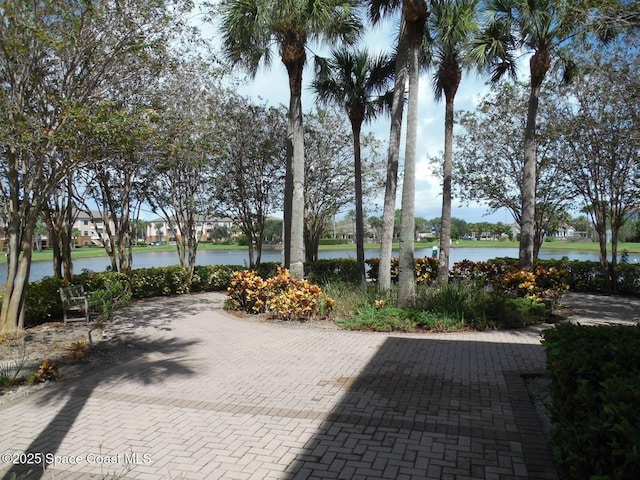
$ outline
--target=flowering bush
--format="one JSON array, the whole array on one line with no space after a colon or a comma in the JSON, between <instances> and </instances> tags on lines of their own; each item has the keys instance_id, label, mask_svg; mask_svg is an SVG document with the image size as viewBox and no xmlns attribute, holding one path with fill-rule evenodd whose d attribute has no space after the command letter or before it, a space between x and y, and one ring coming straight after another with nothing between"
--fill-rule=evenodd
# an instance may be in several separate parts
<instances>
[{"instance_id":1,"label":"flowering bush","mask_svg":"<svg viewBox=\"0 0 640 480\"><path fill-rule=\"evenodd\" d=\"M234 272L227 293L230 298L229 304L231 308L243 310L252 313L262 313L269 311L283 318L292 319L298 319L309 318L316 314L329 312L333 308L334 300L323 294L321 288L304 280L291 279L288 269L279 268L276 276L265 281L253 271Z\"/></svg>"}]
</instances>

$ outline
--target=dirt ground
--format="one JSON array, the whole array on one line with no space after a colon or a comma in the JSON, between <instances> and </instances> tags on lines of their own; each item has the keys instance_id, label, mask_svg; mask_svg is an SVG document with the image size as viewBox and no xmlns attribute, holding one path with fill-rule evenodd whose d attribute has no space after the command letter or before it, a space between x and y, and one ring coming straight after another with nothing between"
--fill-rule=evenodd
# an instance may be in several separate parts
<instances>
[{"instance_id":1,"label":"dirt ground","mask_svg":"<svg viewBox=\"0 0 640 480\"><path fill-rule=\"evenodd\" d=\"M27 329L20 334L0 335L0 376L13 376L16 366L21 366L13 385L0 385L0 406L44 387L46 383L31 383L28 378L38 371L39 367L44 360L48 360L57 370L57 378L63 380L68 379L85 371L94 371L98 368L107 368L121 361L125 361L134 354L127 340L110 338L94 325L83 322L53 322Z\"/></svg>"}]
</instances>

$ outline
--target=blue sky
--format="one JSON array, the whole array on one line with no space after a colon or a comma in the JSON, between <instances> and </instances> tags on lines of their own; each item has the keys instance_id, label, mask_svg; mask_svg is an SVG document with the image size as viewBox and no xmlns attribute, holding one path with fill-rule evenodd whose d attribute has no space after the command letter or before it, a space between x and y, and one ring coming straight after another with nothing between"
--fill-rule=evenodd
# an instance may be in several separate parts
<instances>
[{"instance_id":1,"label":"blue sky","mask_svg":"<svg viewBox=\"0 0 640 480\"><path fill-rule=\"evenodd\" d=\"M421 76L419 99L419 117L416 173L416 216L428 219L441 216L441 200L439 180L433 175L433 166L429 164L428 158L439 154L444 149L444 104L434 102L429 72ZM247 79L239 89L239 93L271 105L288 105L289 97L287 74L285 68L276 56L269 69L261 67L254 79ZM456 97L456 110L473 110L479 99L489 88L484 81L472 73L464 75ZM513 219L505 210L486 216L487 208L478 204L462 206L460 200L454 199L452 216L471 222L482 221L512 223ZM388 22L379 27L370 28L360 43L372 52L391 51L395 43L395 24ZM304 82L302 103L304 112L315 109L315 99L309 88L313 75L313 54L328 55L327 49L311 45L303 77ZM387 118L382 118L373 123L364 126L363 133L371 132L386 144L389 136L389 122ZM215 28L210 27L203 30L206 35L211 35L213 45L219 44ZM398 209L402 192L398 191ZM376 210L375 206L367 206L367 210ZM382 197L376 204L382 205ZM376 213L381 215L381 206ZM404 146L404 132L401 142Z\"/></svg>"}]
</instances>

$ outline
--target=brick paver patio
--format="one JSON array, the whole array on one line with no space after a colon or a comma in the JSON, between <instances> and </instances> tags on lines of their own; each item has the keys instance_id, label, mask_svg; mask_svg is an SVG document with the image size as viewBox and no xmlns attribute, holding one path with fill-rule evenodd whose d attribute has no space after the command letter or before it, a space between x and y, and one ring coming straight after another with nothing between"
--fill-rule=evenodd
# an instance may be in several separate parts
<instances>
[{"instance_id":1,"label":"brick paver patio","mask_svg":"<svg viewBox=\"0 0 640 480\"><path fill-rule=\"evenodd\" d=\"M544 358L538 330L426 335L392 335L348 332L265 324L236 318L220 310L222 294L203 294L136 303L116 332L136 349L136 357L126 363L84 377L81 381L62 382L0 409L0 452L4 452L1 474L8 480L11 472L22 472L17 478L71 479L108 478L137 479L375 479L556 479L550 453L520 374L543 372ZM30 465L30 474L6 462L21 457L37 463L44 456L49 465Z\"/></svg>"}]
</instances>

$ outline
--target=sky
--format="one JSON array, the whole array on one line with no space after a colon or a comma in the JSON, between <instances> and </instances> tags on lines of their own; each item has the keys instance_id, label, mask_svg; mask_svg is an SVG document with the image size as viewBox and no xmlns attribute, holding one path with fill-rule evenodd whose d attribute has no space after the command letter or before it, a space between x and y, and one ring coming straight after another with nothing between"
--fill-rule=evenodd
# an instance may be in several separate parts
<instances>
[{"instance_id":1,"label":"sky","mask_svg":"<svg viewBox=\"0 0 640 480\"><path fill-rule=\"evenodd\" d=\"M427 159L442 153L444 146L444 103L434 101L429 73L423 73L420 79L419 100L419 122L417 135L416 170L416 216L430 219L441 216L442 201L440 181L433 173L434 168ZM270 68L261 67L256 76L241 83L239 93L271 106L288 105L289 101L288 81L285 67L278 59L276 54ZM487 215L488 208L479 204L464 205L458 198L453 200L452 216L470 222L513 223L513 218L506 210ZM489 89L484 80L471 73L465 73L455 100L455 110L474 110L479 100ZM371 53L390 52L395 44L395 22L389 21L378 27L369 27L359 46L365 46ZM328 49L315 45L311 45L308 52L308 60L303 75L303 94L302 103L303 111L307 112L315 109L315 97L309 87L313 74L313 54L325 56L329 54ZM363 127L363 134L372 133L387 145L390 125L388 117L383 117ZM219 45L220 41L215 27L203 28L203 34L211 39L213 45ZM382 215L382 197L373 205L365 205L365 209L372 215ZM401 184L397 194L397 208L401 208ZM403 131L401 144L405 143L405 132ZM401 151L401 164L405 155ZM384 156L386 159L386 146Z\"/></svg>"}]
</instances>

